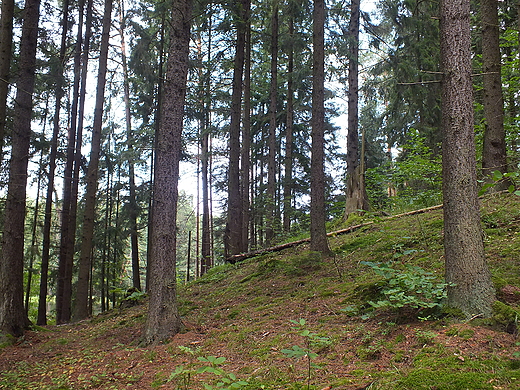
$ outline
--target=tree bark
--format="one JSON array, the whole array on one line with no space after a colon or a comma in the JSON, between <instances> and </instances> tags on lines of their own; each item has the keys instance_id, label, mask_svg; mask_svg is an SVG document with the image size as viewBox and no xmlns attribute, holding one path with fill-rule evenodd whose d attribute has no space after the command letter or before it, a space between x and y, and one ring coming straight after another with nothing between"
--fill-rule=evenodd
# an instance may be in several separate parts
<instances>
[{"instance_id":1,"label":"tree bark","mask_svg":"<svg viewBox=\"0 0 520 390\"><path fill-rule=\"evenodd\" d=\"M157 148L154 187L153 220L154 225L152 231L150 265L149 307L147 321L143 332L142 345L155 344L174 336L180 330L182 325L177 306L176 289L176 233L179 165L182 149L182 135L188 67L192 0L174 0L172 7L171 33L168 66L164 88L161 123L157 135Z\"/></svg>"},{"instance_id":2,"label":"tree bark","mask_svg":"<svg viewBox=\"0 0 520 390\"><path fill-rule=\"evenodd\" d=\"M78 29L74 59L73 101L70 115L71 119L68 133L67 146L67 156L64 175L59 258L56 298L56 323L61 324L69 322L71 317L72 281L75 237L76 237L76 219L77 199L79 180L79 166L81 162L81 155L83 120L83 116L86 94L86 81L88 70L88 65L92 20L92 0L88 0L85 28L85 38L83 39L82 33L85 0L81 0L78 5L79 11Z\"/></svg>"},{"instance_id":3,"label":"tree bark","mask_svg":"<svg viewBox=\"0 0 520 390\"><path fill-rule=\"evenodd\" d=\"M355 213L359 210L368 210L368 199L365 186L364 173L360 160L365 156L360 156L359 149L359 41L360 19L360 0L353 0L351 3L351 16L349 26L349 62L348 85L348 123L347 146L347 173L346 198L344 216L345 221L351 213Z\"/></svg>"},{"instance_id":4,"label":"tree bark","mask_svg":"<svg viewBox=\"0 0 520 390\"><path fill-rule=\"evenodd\" d=\"M265 237L267 246L271 245L275 236L276 182L276 153L277 149L276 140L277 116L277 88L278 54L278 31L279 27L278 6L277 0L274 0L272 5L271 28L271 69L270 92L269 119L268 150L268 176L266 206L266 226Z\"/></svg>"},{"instance_id":5,"label":"tree bark","mask_svg":"<svg viewBox=\"0 0 520 390\"><path fill-rule=\"evenodd\" d=\"M229 155L228 178L228 208L227 225L225 237L225 248L226 256L239 253L242 247L242 231L241 224L242 220L241 211L240 176L240 133L243 73L245 58L245 41L246 31L248 24L250 0L240 0L236 2L236 16L237 32L236 49L233 76L233 82L231 102L231 112L229 132Z\"/></svg>"},{"instance_id":6,"label":"tree bark","mask_svg":"<svg viewBox=\"0 0 520 390\"><path fill-rule=\"evenodd\" d=\"M248 21L246 30L244 80L244 107L242 129L241 164L241 174L242 222L241 252L247 252L249 249L249 229L251 216L250 207L250 201L251 149L251 59L251 34L250 21Z\"/></svg>"},{"instance_id":7,"label":"tree bark","mask_svg":"<svg viewBox=\"0 0 520 390\"><path fill-rule=\"evenodd\" d=\"M120 0L119 4L120 8L120 27L119 31L121 43L121 54L123 74L123 81L125 112L125 120L127 140L129 189L129 217L130 231L131 253L132 275L132 283L133 287L141 291L139 252L138 243L138 228L137 224L138 206L136 199L135 168L135 157L136 153L134 149L134 138L132 130L130 94L130 90L126 50L125 34L126 26L126 17L124 14L124 2Z\"/></svg>"},{"instance_id":8,"label":"tree bark","mask_svg":"<svg viewBox=\"0 0 520 390\"><path fill-rule=\"evenodd\" d=\"M506 147L504 123L504 107L501 74L501 58L499 36L498 5L498 0L481 0L481 7L482 29L482 56L483 88L483 100L485 123L482 158L482 164L483 176L489 180L494 171L507 172ZM495 190L502 190L508 187L509 183L505 181L494 186Z\"/></svg>"},{"instance_id":9,"label":"tree bark","mask_svg":"<svg viewBox=\"0 0 520 390\"><path fill-rule=\"evenodd\" d=\"M291 14L289 21L289 48L288 57L287 80L287 109L285 142L284 175L283 208L283 231L288 233L291 229L291 219L293 214L292 205L293 171L293 140L294 118L294 85L293 81L294 63L294 49L293 45L294 33L294 18Z\"/></svg>"},{"instance_id":10,"label":"tree bark","mask_svg":"<svg viewBox=\"0 0 520 390\"><path fill-rule=\"evenodd\" d=\"M98 171L102 132L104 100L108 57L109 39L111 24L112 0L105 0L102 35L101 42L97 81L96 102L92 132L90 160L86 179L87 185L85 197L85 206L82 232L81 249L78 267L78 278L75 305L73 319L77 321L87 318L89 315L89 281L92 258L92 250L95 216L96 195L98 182Z\"/></svg>"},{"instance_id":11,"label":"tree bark","mask_svg":"<svg viewBox=\"0 0 520 390\"><path fill-rule=\"evenodd\" d=\"M474 145L473 112L473 90L471 74L470 0L442 0L441 5L441 64L443 75L442 88L443 172L444 220L444 243L446 270L446 281L450 284L448 288L448 302L450 306L461 309L467 317L479 314L489 317L492 313L491 305L495 298L491 277L485 260L477 191L476 162Z\"/></svg>"},{"instance_id":12,"label":"tree bark","mask_svg":"<svg viewBox=\"0 0 520 390\"><path fill-rule=\"evenodd\" d=\"M329 254L330 250L326 234L325 195L324 148L325 117L324 98L324 80L325 76L324 65L324 44L325 4L325 0L314 0L313 21L313 80L312 103L312 126L311 171L310 238L311 246L311 250Z\"/></svg>"},{"instance_id":13,"label":"tree bark","mask_svg":"<svg viewBox=\"0 0 520 390\"><path fill-rule=\"evenodd\" d=\"M45 202L45 207L42 248L40 285L38 310L37 325L47 325L47 315L46 310L47 304L48 282L48 274L50 255L52 215L52 209L56 163L58 148L58 141L60 130L60 123L61 101L64 95L63 85L65 58L67 46L68 17L69 13L69 1L65 0L63 6L62 27L62 31L58 64L55 86L55 107L53 123L53 129L49 159L49 164L47 188L47 192Z\"/></svg>"},{"instance_id":14,"label":"tree bark","mask_svg":"<svg viewBox=\"0 0 520 390\"><path fill-rule=\"evenodd\" d=\"M24 267L24 243L26 200L27 170L28 166L31 130L31 123L33 108L32 96L34 89L40 1L36 0L27 0L25 4L24 15L20 45L19 73L15 103L8 190L5 206L4 223L2 241L2 251L0 261L0 332L18 336L23 335L30 322L24 309L23 273Z\"/></svg>"},{"instance_id":15,"label":"tree bark","mask_svg":"<svg viewBox=\"0 0 520 390\"><path fill-rule=\"evenodd\" d=\"M15 1L13 0L2 0L1 6L0 23L0 164L3 159L3 148L4 144L6 120L7 106L7 99L9 90L10 76L10 69L12 53L13 21Z\"/></svg>"}]
</instances>

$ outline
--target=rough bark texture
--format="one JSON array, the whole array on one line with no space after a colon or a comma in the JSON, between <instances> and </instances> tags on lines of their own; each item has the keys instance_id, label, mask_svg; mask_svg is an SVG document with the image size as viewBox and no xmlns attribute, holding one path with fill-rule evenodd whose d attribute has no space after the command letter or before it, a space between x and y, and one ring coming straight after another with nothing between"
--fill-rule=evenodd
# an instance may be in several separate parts
<instances>
[{"instance_id":1,"label":"rough bark texture","mask_svg":"<svg viewBox=\"0 0 520 390\"><path fill-rule=\"evenodd\" d=\"M56 298L56 324L62 324L70 321L71 317L72 276L75 238L77 193L82 140L83 115L86 92L86 77L88 70L89 49L92 23L92 0L88 0L85 28L85 39L83 40L83 35L84 0L78 2L79 10L78 28L74 60L73 98L70 116L71 120L68 133L67 146L67 159L64 174L63 194L61 218L60 246Z\"/></svg>"},{"instance_id":2,"label":"rough bark texture","mask_svg":"<svg viewBox=\"0 0 520 390\"><path fill-rule=\"evenodd\" d=\"M109 42L110 27L111 27L112 0L105 0L105 5L103 19L103 24L97 80L96 101L93 126L92 130L91 149L89 165L86 179L87 185L85 197L85 205L81 243L81 249L78 268L78 278L76 296L73 319L78 321L89 317L89 283L91 270L93 237L94 230L95 216L96 195L98 182L98 171L101 142L101 138L103 119L104 99Z\"/></svg>"},{"instance_id":3,"label":"rough bark texture","mask_svg":"<svg viewBox=\"0 0 520 390\"><path fill-rule=\"evenodd\" d=\"M10 72L10 68L12 52L13 21L15 0L2 0L1 4L0 25L0 164L2 160L5 132L7 105L7 98L9 90Z\"/></svg>"},{"instance_id":4,"label":"rough bark texture","mask_svg":"<svg viewBox=\"0 0 520 390\"><path fill-rule=\"evenodd\" d=\"M229 132L229 156L228 179L228 209L227 224L225 240L225 248L226 256L239 253L242 247L241 239L242 235L241 222L242 222L241 211L240 176L240 132L243 73L245 57L245 39L248 23L250 0L239 0L237 4L236 16L237 32L236 49L234 65L230 123Z\"/></svg>"},{"instance_id":5,"label":"rough bark texture","mask_svg":"<svg viewBox=\"0 0 520 390\"><path fill-rule=\"evenodd\" d=\"M125 114L125 121L127 138L128 164L129 188L129 217L131 250L132 276L133 287L141 291L140 268L138 241L138 226L137 222L138 208L136 197L135 170L135 159L136 153L134 149L134 138L132 128L131 103L130 100L130 86L127 61L125 36L126 26L126 17L124 14L124 3L120 0L119 4L120 8L120 26L119 31L121 42L121 56L123 73Z\"/></svg>"},{"instance_id":6,"label":"rough bark texture","mask_svg":"<svg viewBox=\"0 0 520 390\"><path fill-rule=\"evenodd\" d=\"M250 201L251 149L251 60L251 31L249 20L247 24L246 39L244 76L244 107L242 131L241 166L241 173L242 225L241 252L247 252L249 249L249 243L250 207Z\"/></svg>"},{"instance_id":7,"label":"rough bark texture","mask_svg":"<svg viewBox=\"0 0 520 390\"><path fill-rule=\"evenodd\" d=\"M481 0L481 7L482 29L482 61L483 83L484 88L483 95L484 116L486 121L482 156L482 164L483 174L485 177L491 175L493 171L497 170L503 173L507 172L506 149L504 122L504 111L503 96L501 76L501 58L499 36L498 5L498 0ZM496 190L501 190L507 188L508 183L504 182L495 187Z\"/></svg>"},{"instance_id":8,"label":"rough bark texture","mask_svg":"<svg viewBox=\"0 0 520 390\"><path fill-rule=\"evenodd\" d=\"M325 4L324 0L314 0L313 21L313 80L312 103L312 125L311 168L311 179L310 232L311 250L329 254L330 252L326 233L325 196L324 150L325 111L324 104L324 35L325 13Z\"/></svg>"},{"instance_id":9,"label":"rough bark texture","mask_svg":"<svg viewBox=\"0 0 520 390\"><path fill-rule=\"evenodd\" d=\"M359 44L360 14L360 0L353 0L351 3L351 16L349 26L349 63L348 86L349 91L348 96L348 123L347 146L347 172L346 199L344 215L345 221L351 213L359 212L357 210L368 210L368 198L366 192L364 178L364 173L361 168L360 159L365 158L359 154Z\"/></svg>"},{"instance_id":10,"label":"rough bark texture","mask_svg":"<svg viewBox=\"0 0 520 390\"><path fill-rule=\"evenodd\" d=\"M177 210L179 165L182 149L182 135L187 77L192 5L192 0L174 0L172 7L171 38L167 72L163 92L162 116L157 135L157 149L154 182L153 224L151 243L149 293L150 299L147 319L143 333L142 343L146 345L158 343L174 336L180 330L182 325L178 311L176 297L176 218Z\"/></svg>"},{"instance_id":11,"label":"rough bark texture","mask_svg":"<svg viewBox=\"0 0 520 390\"><path fill-rule=\"evenodd\" d=\"M448 303L452 306L460 309L468 316L479 314L490 316L492 311L491 305L495 298L489 270L485 261L477 191L476 163L474 144L473 113L473 98L471 74L470 31L470 0L443 0L441 4L441 63L443 74L442 92L443 164L444 236L446 271L446 281L451 284L448 290Z\"/></svg>"},{"instance_id":12,"label":"rough bark texture","mask_svg":"<svg viewBox=\"0 0 520 390\"><path fill-rule=\"evenodd\" d=\"M48 282L48 274L50 255L51 238L52 210L54 187L56 163L58 148L58 141L60 130L60 116L62 100L64 93L63 89L64 75L64 71L63 66L65 62L65 57L67 46L67 27L69 11L69 1L65 0L63 4L62 29L60 48L60 53L58 59L58 70L56 76L55 99L56 97L53 124L53 132L51 142L51 148L49 158L49 165L47 187L47 193L45 201L45 210L42 245L40 287L39 295L37 325L47 325L47 315L46 310L47 304Z\"/></svg>"},{"instance_id":13,"label":"rough bark texture","mask_svg":"<svg viewBox=\"0 0 520 390\"><path fill-rule=\"evenodd\" d=\"M288 233L291 229L291 220L293 212L292 208L293 168L293 140L294 118L294 85L293 81L294 61L294 49L293 45L294 33L294 18L290 15L289 24L289 38L287 78L287 96L286 111L287 111L285 140L284 175L283 208L283 231Z\"/></svg>"},{"instance_id":14,"label":"rough bark texture","mask_svg":"<svg viewBox=\"0 0 520 390\"><path fill-rule=\"evenodd\" d=\"M268 152L268 176L266 206L266 231L265 233L266 245L271 245L275 236L275 204L276 200L275 196L276 188L276 155L277 147L276 142L277 112L277 89L278 55L278 27L279 23L278 12L278 4L275 0L272 7L271 26L271 69L270 92L269 119Z\"/></svg>"},{"instance_id":15,"label":"rough bark texture","mask_svg":"<svg viewBox=\"0 0 520 390\"><path fill-rule=\"evenodd\" d=\"M25 4L24 17L20 46L19 75L15 103L8 190L5 208L2 242L2 251L0 259L0 333L6 333L16 336L21 336L30 323L24 308L23 296L24 242L27 172L30 142L32 110L32 96L34 88L40 0L27 0Z\"/></svg>"}]
</instances>

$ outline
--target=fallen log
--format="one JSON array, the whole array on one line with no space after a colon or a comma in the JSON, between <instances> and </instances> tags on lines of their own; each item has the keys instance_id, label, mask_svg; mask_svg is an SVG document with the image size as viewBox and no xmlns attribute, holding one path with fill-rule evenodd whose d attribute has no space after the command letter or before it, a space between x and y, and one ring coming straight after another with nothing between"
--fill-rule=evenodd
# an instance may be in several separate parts
<instances>
[{"instance_id":1,"label":"fallen log","mask_svg":"<svg viewBox=\"0 0 520 390\"><path fill-rule=\"evenodd\" d=\"M234 264L249 258L268 253L276 252L310 242L310 238L303 239L278 245L260 249L245 253L236 254L226 258L226 262ZM381 219L382 221L387 220L424 213L442 208L443 204L426 208L389 216ZM327 237L350 233L359 229L376 223L376 221L370 221L361 224L355 225L335 231L327 233Z\"/></svg>"}]
</instances>

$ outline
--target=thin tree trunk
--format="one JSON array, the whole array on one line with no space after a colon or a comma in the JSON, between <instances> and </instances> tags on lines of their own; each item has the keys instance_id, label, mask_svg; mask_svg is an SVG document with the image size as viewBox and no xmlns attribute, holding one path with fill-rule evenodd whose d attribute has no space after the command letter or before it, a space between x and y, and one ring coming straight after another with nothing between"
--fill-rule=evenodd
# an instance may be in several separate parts
<instances>
[{"instance_id":1,"label":"thin tree trunk","mask_svg":"<svg viewBox=\"0 0 520 390\"><path fill-rule=\"evenodd\" d=\"M175 335L180 330L182 325L177 306L176 287L176 252L177 238L176 231L177 215L179 163L181 155L185 97L187 80L192 6L192 0L174 0L172 6L171 36L167 75L164 86L164 96L161 112L161 120L157 135L157 144L154 186L153 221L151 244L149 294L150 298L147 320L143 331L142 344L146 345L159 343Z\"/></svg>"},{"instance_id":2,"label":"thin tree trunk","mask_svg":"<svg viewBox=\"0 0 520 390\"><path fill-rule=\"evenodd\" d=\"M292 205L293 169L293 139L294 117L294 87L293 83L294 61L294 49L293 45L294 33L294 18L290 15L289 24L289 47L288 60L287 103L286 133L285 136L284 184L283 201L284 205L283 210L283 226L284 232L289 232L291 229L291 220L293 212L291 205Z\"/></svg>"},{"instance_id":3,"label":"thin tree trunk","mask_svg":"<svg viewBox=\"0 0 520 390\"><path fill-rule=\"evenodd\" d=\"M27 0L25 4L24 19L20 44L19 75L15 103L8 191L5 208L0 265L0 332L18 336L23 335L30 322L24 309L23 271L24 267L24 245L27 173L31 132L32 104L32 96L34 89L40 0Z\"/></svg>"},{"instance_id":4,"label":"thin tree trunk","mask_svg":"<svg viewBox=\"0 0 520 390\"><path fill-rule=\"evenodd\" d=\"M249 248L249 232L250 210L250 194L249 189L250 185L251 155L251 69L251 34L250 21L247 25L245 48L244 81L244 107L242 127L241 169L241 187L242 207L241 211L242 217L242 222L241 227L242 231L241 244L241 252L247 252Z\"/></svg>"},{"instance_id":5,"label":"thin tree trunk","mask_svg":"<svg viewBox=\"0 0 520 390\"><path fill-rule=\"evenodd\" d=\"M55 107L53 123L53 129L49 159L49 165L47 191L45 206L42 249L40 287L37 325L47 325L47 315L46 310L47 304L48 282L48 275L51 239L50 238L52 219L52 210L54 185L59 133L60 129L60 123L61 101L64 95L63 85L65 58L67 46L67 35L69 8L69 1L65 0L63 6L62 29L60 52L58 59L58 68L56 76L55 93Z\"/></svg>"},{"instance_id":6,"label":"thin tree trunk","mask_svg":"<svg viewBox=\"0 0 520 390\"><path fill-rule=\"evenodd\" d=\"M88 299L89 271L91 267L91 257L94 227L96 198L98 175L99 156L100 152L103 117L104 98L109 42L109 37L111 22L112 0L106 0L103 19L103 26L97 82L96 103L92 133L90 159L86 181L87 185L85 197L85 207L82 234L81 249L78 270L78 277L74 315L74 320L78 321L88 317Z\"/></svg>"},{"instance_id":7,"label":"thin tree trunk","mask_svg":"<svg viewBox=\"0 0 520 390\"><path fill-rule=\"evenodd\" d=\"M139 266L138 233L137 219L138 209L138 205L136 199L135 170L135 153L133 144L134 140L132 129L131 117L130 94L128 70L125 38L126 22L124 12L124 1L120 0L120 27L119 31L121 42L121 50L123 74L125 113L125 119L127 138L128 157L129 193L129 214L130 234L131 248L132 270L132 277L133 287L141 291L140 273Z\"/></svg>"},{"instance_id":8,"label":"thin tree trunk","mask_svg":"<svg viewBox=\"0 0 520 390\"><path fill-rule=\"evenodd\" d=\"M441 67L443 74L442 90L443 168L444 222L444 242L446 278L448 285L448 304L463 311L469 317L476 315L490 316L495 295L490 273L485 260L477 191L476 163L474 142L473 93L471 74L470 0L442 0L441 5Z\"/></svg>"},{"instance_id":9,"label":"thin tree trunk","mask_svg":"<svg viewBox=\"0 0 520 390\"><path fill-rule=\"evenodd\" d=\"M228 209L227 224L225 242L225 248L226 256L239 253L243 246L241 241L242 237L241 222L242 222L241 209L240 178L240 133L241 109L243 86L243 74L245 58L245 41L246 31L248 24L250 0L241 0L237 2L236 17L237 35L232 87L231 108L231 112L229 130L229 156L228 179Z\"/></svg>"},{"instance_id":10,"label":"thin tree trunk","mask_svg":"<svg viewBox=\"0 0 520 390\"><path fill-rule=\"evenodd\" d=\"M482 29L482 61L483 83L483 102L485 122L485 126L482 156L482 162L483 176L489 178L495 170L503 173L507 172L506 147L504 123L504 111L503 96L501 74L501 58L499 37L498 0L481 0L481 7ZM498 190L506 189L510 183L503 182L494 187Z\"/></svg>"},{"instance_id":11,"label":"thin tree trunk","mask_svg":"<svg viewBox=\"0 0 520 390\"><path fill-rule=\"evenodd\" d=\"M0 25L0 165L3 159L3 151L5 132L7 105L7 99L9 90L10 78L10 69L12 53L13 24L13 20L15 4L14 0L2 0L1 4Z\"/></svg>"},{"instance_id":12,"label":"thin tree trunk","mask_svg":"<svg viewBox=\"0 0 520 390\"><path fill-rule=\"evenodd\" d=\"M330 250L328 243L325 224L326 220L325 209L325 185L324 158L324 142L325 119L324 96L324 44L325 4L325 0L314 0L313 19L313 80L312 103L312 131L311 162L311 179L310 232L311 250L329 254Z\"/></svg>"},{"instance_id":13,"label":"thin tree trunk","mask_svg":"<svg viewBox=\"0 0 520 390\"><path fill-rule=\"evenodd\" d=\"M350 44L349 48L348 103L348 123L347 146L347 174L346 197L344 216L345 221L351 213L358 212L358 210L368 210L368 200L365 187L364 172L360 160L365 156L360 156L359 149L359 52L359 36L360 14L360 0L353 0L351 3L351 17L349 27L349 40Z\"/></svg>"},{"instance_id":14,"label":"thin tree trunk","mask_svg":"<svg viewBox=\"0 0 520 390\"><path fill-rule=\"evenodd\" d=\"M276 153L277 101L277 79L278 57L278 26L279 22L278 11L278 5L277 0L275 0L272 7L271 28L271 69L270 92L269 119L268 150L268 176L266 206L266 245L268 246L272 244L275 235L276 183Z\"/></svg>"},{"instance_id":15,"label":"thin tree trunk","mask_svg":"<svg viewBox=\"0 0 520 390\"><path fill-rule=\"evenodd\" d=\"M56 300L56 324L62 324L70 321L71 315L72 283L74 247L76 232L76 219L77 199L79 180L79 168L81 161L82 133L83 125L83 115L86 96L86 86L88 67L89 52L92 23L92 0L88 0L85 28L85 37L83 42L82 31L85 0L79 0L79 13L78 30L74 60L74 70L73 99L67 145L67 158L64 175L60 244Z\"/></svg>"}]
</instances>

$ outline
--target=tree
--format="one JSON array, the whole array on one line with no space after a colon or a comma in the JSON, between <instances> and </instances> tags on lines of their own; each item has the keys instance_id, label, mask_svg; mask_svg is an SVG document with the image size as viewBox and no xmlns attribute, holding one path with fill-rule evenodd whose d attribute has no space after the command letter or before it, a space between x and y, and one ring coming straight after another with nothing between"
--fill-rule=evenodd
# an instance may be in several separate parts
<instances>
[{"instance_id":1,"label":"tree","mask_svg":"<svg viewBox=\"0 0 520 390\"><path fill-rule=\"evenodd\" d=\"M78 321L89 316L89 287L92 259L91 257L95 218L96 195L98 182L98 172L103 116L104 101L110 30L111 26L112 0L105 0L102 35L99 60L97 82L96 101L92 131L90 160L86 179L87 185L85 196L85 205L82 234L81 247L78 269L78 277L74 315L74 320Z\"/></svg>"},{"instance_id":2,"label":"tree","mask_svg":"<svg viewBox=\"0 0 520 390\"><path fill-rule=\"evenodd\" d=\"M313 19L313 79L312 102L312 120L311 173L311 198L310 215L311 223L310 228L311 246L311 250L328 254L330 251L326 234L325 195L324 149L325 118L324 95L324 82L325 78L324 63L324 41L325 11L325 0L314 0Z\"/></svg>"},{"instance_id":3,"label":"tree","mask_svg":"<svg viewBox=\"0 0 520 390\"><path fill-rule=\"evenodd\" d=\"M268 146L268 177L266 207L266 227L265 236L267 246L271 245L275 236L275 229L276 189L276 160L277 144L276 139L277 117L277 98L278 88L277 84L278 62L278 33L279 27L278 4L277 0L274 0L272 5L271 28L271 58L270 87L269 98L270 102L269 107L269 123Z\"/></svg>"},{"instance_id":4,"label":"tree","mask_svg":"<svg viewBox=\"0 0 520 390\"><path fill-rule=\"evenodd\" d=\"M2 242L2 251L0 259L0 332L5 332L14 336L21 336L30 323L24 308L23 295L24 241L26 201L27 170L28 166L31 130L31 122L33 107L33 93L34 89L40 1L36 0L27 0L25 4L24 17L20 46L19 73L18 77L15 103L8 190L5 208Z\"/></svg>"},{"instance_id":5,"label":"tree","mask_svg":"<svg viewBox=\"0 0 520 390\"><path fill-rule=\"evenodd\" d=\"M125 111L125 121L127 137L128 168L129 184L129 214L131 250L132 268L132 277L133 287L141 291L140 273L139 264L138 235L137 214L138 216L138 205L136 199L135 166L134 136L132 129L132 124L129 75L127 60L125 36L126 24L126 16L124 13L124 1L120 0L119 5L120 8L119 13L120 23L119 32L121 43L121 56L124 80L123 84Z\"/></svg>"},{"instance_id":6,"label":"tree","mask_svg":"<svg viewBox=\"0 0 520 390\"><path fill-rule=\"evenodd\" d=\"M241 225L242 219L241 213L240 174L240 139L241 109L243 86L243 76L245 57L245 43L246 31L248 24L250 0L240 0L233 3L236 7L235 12L237 32L235 57L233 72L230 122L229 127L229 155L228 178L228 209L227 224L225 242L226 251L225 257L239 253L242 247L242 229Z\"/></svg>"},{"instance_id":7,"label":"tree","mask_svg":"<svg viewBox=\"0 0 520 390\"><path fill-rule=\"evenodd\" d=\"M14 0L2 0L1 4L0 25L0 163L3 158L3 149L5 133L7 105L7 99L9 90L10 70L12 52L13 20L15 4Z\"/></svg>"},{"instance_id":8,"label":"tree","mask_svg":"<svg viewBox=\"0 0 520 390\"><path fill-rule=\"evenodd\" d=\"M504 123L504 108L501 75L501 58L499 36L498 5L498 0L481 0L481 7L482 29L482 61L483 83L483 106L484 110L485 124L482 159L482 168L484 176L489 178L494 171L507 172L506 147ZM504 181L495 189L506 189L509 183Z\"/></svg>"},{"instance_id":9,"label":"tree","mask_svg":"<svg viewBox=\"0 0 520 390\"><path fill-rule=\"evenodd\" d=\"M64 68L67 45L69 5L69 1L65 0L63 4L62 31L59 55L57 59L57 69L55 87L55 108L53 122L53 130L51 142L51 149L49 159L49 164L47 188L47 193L45 203L45 214L43 232L40 287L37 324L42 325L47 325L47 315L46 310L47 304L48 282L48 274L50 254L52 211L54 186L56 163L58 148L58 141L60 129L60 116L62 100L64 93L63 87L64 81Z\"/></svg>"},{"instance_id":10,"label":"tree","mask_svg":"<svg viewBox=\"0 0 520 390\"><path fill-rule=\"evenodd\" d=\"M174 0L172 6L172 15L170 37L170 46L166 79L164 84L161 122L157 132L157 140L156 163L154 177L153 225L151 241L149 294L150 298L147 319L143 333L142 343L146 345L161 342L175 335L182 327L176 300L176 236L179 164L182 148L182 135L189 55L190 32L192 8L192 0Z\"/></svg>"},{"instance_id":11,"label":"tree","mask_svg":"<svg viewBox=\"0 0 520 390\"><path fill-rule=\"evenodd\" d=\"M60 244L57 285L56 290L56 322L60 324L69 322L71 318L72 283L74 252L74 248L76 233L77 198L79 182L79 175L82 155L81 151L83 134L83 117L86 95L86 87L90 49L90 40L92 33L92 24L93 0L87 0L85 24L85 36L83 40L84 0L80 0L79 5L79 14L78 27L74 57L74 65L73 98L70 115L71 119L68 134L66 163L64 173L63 193L61 219Z\"/></svg>"},{"instance_id":12,"label":"tree","mask_svg":"<svg viewBox=\"0 0 520 390\"><path fill-rule=\"evenodd\" d=\"M348 123L347 146L347 175L346 198L344 218L346 220L350 214L359 210L368 210L368 200L365 187L364 171L363 170L364 165L360 163L360 159L364 159L364 155L359 153L359 81L359 41L360 19L360 0L351 0L351 14L348 32L349 34L349 62L348 85Z\"/></svg>"},{"instance_id":13,"label":"tree","mask_svg":"<svg viewBox=\"0 0 520 390\"><path fill-rule=\"evenodd\" d=\"M492 312L491 306L495 296L490 274L485 260L477 194L476 162L474 144L473 113L473 98L471 73L470 0L442 0L441 5L441 67L443 74L442 89L443 171L444 221L444 236L446 279L448 286L448 302L450 306L461 309L466 316L479 315L490 316Z\"/></svg>"}]
</instances>

